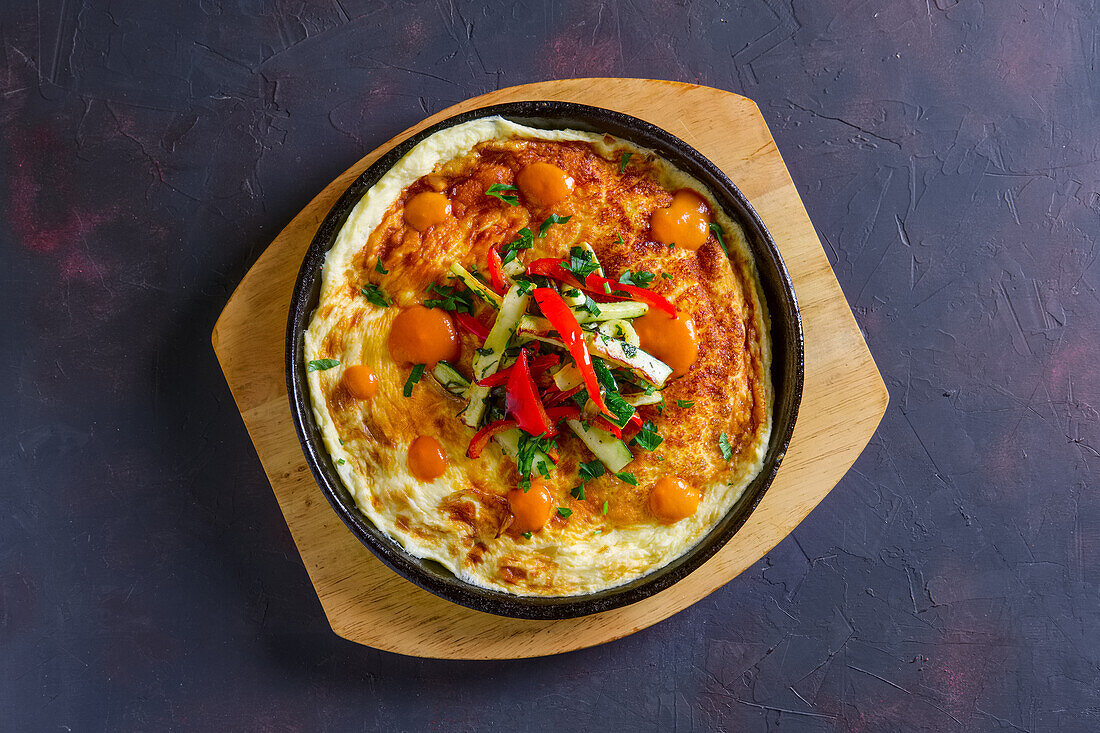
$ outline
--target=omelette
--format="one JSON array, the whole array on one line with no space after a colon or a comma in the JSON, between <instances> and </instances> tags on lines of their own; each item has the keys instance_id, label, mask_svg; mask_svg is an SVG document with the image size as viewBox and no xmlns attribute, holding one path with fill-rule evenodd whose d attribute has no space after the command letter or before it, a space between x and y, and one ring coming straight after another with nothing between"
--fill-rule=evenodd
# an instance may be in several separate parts
<instances>
[{"instance_id":1,"label":"omelette","mask_svg":"<svg viewBox=\"0 0 1100 733\"><path fill-rule=\"evenodd\" d=\"M438 561L466 583L521 596L576 596L622 585L652 572L689 551L728 512L763 466L772 420L769 319L755 266L743 232L701 183L650 151L610 135L573 130L532 129L496 116L444 128L421 141L377 181L350 212L324 262L319 302L303 339L312 409L337 472L365 516L409 554Z\"/></svg>"}]
</instances>

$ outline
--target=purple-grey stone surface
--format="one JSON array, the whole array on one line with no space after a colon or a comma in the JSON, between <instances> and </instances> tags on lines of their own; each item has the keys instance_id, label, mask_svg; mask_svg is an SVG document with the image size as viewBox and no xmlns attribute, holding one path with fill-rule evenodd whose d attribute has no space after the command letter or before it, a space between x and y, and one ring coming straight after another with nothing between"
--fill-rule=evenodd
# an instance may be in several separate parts
<instances>
[{"instance_id":1,"label":"purple-grey stone surface","mask_svg":"<svg viewBox=\"0 0 1100 733\"><path fill-rule=\"evenodd\" d=\"M10 0L0 8L0 361L6 384L0 394L0 726L9 730L767 730L1095 730L1100 729L1100 335L1100 69L1100 9L1095 1L945 0L682 2L466 2ZM274 235L330 180L369 150L430 113L487 90L536 80L600 75L668 78L729 89L758 101L891 391L892 403L877 434L847 477L789 538L727 587L654 628L594 649L533 661L470 663L410 659L362 648L331 634L210 349L208 333L233 288Z\"/></svg>"}]
</instances>

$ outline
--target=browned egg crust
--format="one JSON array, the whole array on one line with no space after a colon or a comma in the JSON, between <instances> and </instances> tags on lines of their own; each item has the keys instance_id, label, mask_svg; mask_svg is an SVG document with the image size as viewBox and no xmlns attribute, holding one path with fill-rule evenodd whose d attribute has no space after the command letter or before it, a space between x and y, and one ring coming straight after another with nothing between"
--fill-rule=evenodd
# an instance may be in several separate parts
<instances>
[{"instance_id":1,"label":"browned egg crust","mask_svg":"<svg viewBox=\"0 0 1100 733\"><path fill-rule=\"evenodd\" d=\"M674 195L656 182L654 161L634 155L621 173L619 152L605 159L588 143L517 139L479 143L472 154L442 164L407 188L389 208L345 275L348 296L357 299L364 284L380 284L400 308L424 302L429 283L447 284L450 262L484 272L487 252L513 240L523 226L536 231L550 213L571 217L567 223L551 226L520 259L567 256L571 246L587 240L610 278L617 279L626 269L656 273L651 287L694 320L699 347L699 358L687 374L666 386L663 413L654 406L640 407L642 418L654 422L665 442L653 453L634 447L635 458L626 470L635 474L639 484L633 487L608 475L588 483L584 501L573 498L578 462L592 460L592 455L564 426L559 436L560 460L548 484L559 506L573 510L568 519L555 514L550 527L589 532L657 521L648 508L648 489L662 475L677 476L700 488L737 478L730 469L746 458L768 416L754 299L744 290L754 279L753 269L734 251L732 266L713 234L696 253L653 242L649 222L653 210L669 206ZM493 450L474 460L464 455L472 433L457 415L463 406L426 376L410 398L399 397L407 369L398 373L380 372L380 395L398 395L398 409L378 409L351 399L341 385L328 386L327 402L339 434L356 446L373 470L386 470L393 460L374 448L403 446L422 433L436 436L465 478L440 510L467 531L447 540L455 555L474 565L483 561L511 518L504 494L517 484L515 463ZM558 166L576 181L572 195L550 208L540 208L521 196L515 207L485 193L494 184L514 185L520 169L539 160ZM443 192L451 201L452 217L422 234L405 223L402 212L410 197L427 190ZM494 550L497 577L537 594L538 583L553 581L552 567L528 580L531 555L513 563ZM387 496L400 526L416 536L439 536L440 526L413 526L400 510L404 497ZM356 323L343 323L328 333L321 354L337 354ZM473 352L480 344L464 331L459 369L469 377ZM735 456L724 460L719 445L719 434L726 433ZM374 268L379 257L390 274L380 275ZM677 400L692 401L692 407L678 407ZM606 499L610 511L601 514Z\"/></svg>"}]
</instances>

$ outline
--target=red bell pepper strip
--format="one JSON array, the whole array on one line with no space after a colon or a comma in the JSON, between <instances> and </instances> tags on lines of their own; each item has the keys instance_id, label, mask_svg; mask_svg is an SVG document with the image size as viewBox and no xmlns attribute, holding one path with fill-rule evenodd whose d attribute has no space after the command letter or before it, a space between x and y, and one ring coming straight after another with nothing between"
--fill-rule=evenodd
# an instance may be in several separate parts
<instances>
[{"instance_id":1,"label":"red bell pepper strip","mask_svg":"<svg viewBox=\"0 0 1100 733\"><path fill-rule=\"evenodd\" d=\"M608 409L602 397L590 354L581 329L573 312L557 292L550 288L536 288L532 294L540 309L561 337L581 374L588 393L600 412L608 414Z\"/></svg>"},{"instance_id":2,"label":"red bell pepper strip","mask_svg":"<svg viewBox=\"0 0 1100 733\"><path fill-rule=\"evenodd\" d=\"M492 288L496 291L498 295L503 295L508 289L504 276L502 268L502 260L498 252L494 249L490 247L487 254L487 268L490 276Z\"/></svg>"},{"instance_id":3,"label":"red bell pepper strip","mask_svg":"<svg viewBox=\"0 0 1100 733\"><path fill-rule=\"evenodd\" d=\"M490 423L477 432L472 438L468 447L467 454L470 458L477 458L494 435L505 430L516 427L516 421L507 419L503 419Z\"/></svg>"},{"instance_id":4,"label":"red bell pepper strip","mask_svg":"<svg viewBox=\"0 0 1100 733\"><path fill-rule=\"evenodd\" d=\"M490 328L468 314L459 312L454 315L460 326L479 338L484 341L490 332Z\"/></svg>"},{"instance_id":5,"label":"red bell pepper strip","mask_svg":"<svg viewBox=\"0 0 1100 733\"><path fill-rule=\"evenodd\" d=\"M535 436L556 434L556 428L549 418L540 398L530 371L525 350L521 349L517 360L511 369L506 388L505 402L508 413L514 418L519 428Z\"/></svg>"},{"instance_id":6,"label":"red bell pepper strip","mask_svg":"<svg viewBox=\"0 0 1100 733\"><path fill-rule=\"evenodd\" d=\"M584 388L582 384L564 392L558 390L556 386L551 385L545 394L546 399L543 402L549 407L556 406L578 393Z\"/></svg>"},{"instance_id":7,"label":"red bell pepper strip","mask_svg":"<svg viewBox=\"0 0 1100 733\"><path fill-rule=\"evenodd\" d=\"M665 298L651 291L639 287L617 282L594 273L588 274L584 283L580 283L576 277L563 266L564 261L550 258L536 260L529 264L527 270L529 274L546 276L580 288L592 294L615 299L638 300L665 312L672 318L676 317L677 311L673 304ZM628 295L618 295L619 291Z\"/></svg>"}]
</instances>

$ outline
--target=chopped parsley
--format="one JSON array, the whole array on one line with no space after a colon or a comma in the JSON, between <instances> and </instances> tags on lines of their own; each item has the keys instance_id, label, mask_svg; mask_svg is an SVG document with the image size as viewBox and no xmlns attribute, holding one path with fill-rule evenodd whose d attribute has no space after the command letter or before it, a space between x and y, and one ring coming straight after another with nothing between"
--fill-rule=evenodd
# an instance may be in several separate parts
<instances>
[{"instance_id":1,"label":"chopped parsley","mask_svg":"<svg viewBox=\"0 0 1100 733\"><path fill-rule=\"evenodd\" d=\"M676 403L678 407L686 409L694 406L695 402L691 400L676 399Z\"/></svg>"},{"instance_id":2,"label":"chopped parsley","mask_svg":"<svg viewBox=\"0 0 1100 733\"><path fill-rule=\"evenodd\" d=\"M576 277L580 282L584 283L589 275L597 271L600 267L592 252L582 247L572 247L570 251L570 256L568 261L563 261L562 266Z\"/></svg>"},{"instance_id":3,"label":"chopped parsley","mask_svg":"<svg viewBox=\"0 0 1100 733\"><path fill-rule=\"evenodd\" d=\"M529 490L531 485L530 480L536 458L538 458L537 467L538 472L545 478L549 478L550 472L542 456L547 457L552 450L556 448L556 441L532 436L522 432L518 443L516 459L521 478L520 486L525 492Z\"/></svg>"},{"instance_id":4,"label":"chopped parsley","mask_svg":"<svg viewBox=\"0 0 1100 733\"><path fill-rule=\"evenodd\" d=\"M342 458L336 460L337 465L345 465L346 461Z\"/></svg>"},{"instance_id":5,"label":"chopped parsley","mask_svg":"<svg viewBox=\"0 0 1100 733\"><path fill-rule=\"evenodd\" d=\"M313 360L308 363L307 372L322 371L327 370L339 365L340 361L333 359L321 359L319 360Z\"/></svg>"},{"instance_id":6,"label":"chopped parsley","mask_svg":"<svg viewBox=\"0 0 1100 733\"><path fill-rule=\"evenodd\" d=\"M625 172L626 167L629 161L633 154L629 152L623 152L621 157L620 164L620 173Z\"/></svg>"},{"instance_id":7,"label":"chopped parsley","mask_svg":"<svg viewBox=\"0 0 1100 733\"><path fill-rule=\"evenodd\" d=\"M726 255L729 256L729 252L725 244L721 227L715 223L711 223L709 226L710 231L714 234L716 238Z\"/></svg>"},{"instance_id":8,"label":"chopped parsley","mask_svg":"<svg viewBox=\"0 0 1100 733\"><path fill-rule=\"evenodd\" d=\"M599 459L586 463L580 463L578 467L579 473L583 480L595 479L604 475L605 471L603 463Z\"/></svg>"},{"instance_id":9,"label":"chopped parsley","mask_svg":"<svg viewBox=\"0 0 1100 733\"><path fill-rule=\"evenodd\" d=\"M668 280L671 281L673 280L673 276L666 272L661 272L663 278Z\"/></svg>"},{"instance_id":10,"label":"chopped parsley","mask_svg":"<svg viewBox=\"0 0 1100 733\"><path fill-rule=\"evenodd\" d=\"M720 435L718 442L723 458L728 461L732 457L733 453L729 440L726 434L723 431Z\"/></svg>"},{"instance_id":11,"label":"chopped parsley","mask_svg":"<svg viewBox=\"0 0 1100 733\"><path fill-rule=\"evenodd\" d=\"M568 518L574 512L570 509L565 507L558 507L557 513L564 518Z\"/></svg>"},{"instance_id":12,"label":"chopped parsley","mask_svg":"<svg viewBox=\"0 0 1100 733\"><path fill-rule=\"evenodd\" d=\"M585 500L585 484L583 483L573 488L570 492L573 497L578 500Z\"/></svg>"},{"instance_id":13,"label":"chopped parsley","mask_svg":"<svg viewBox=\"0 0 1100 733\"><path fill-rule=\"evenodd\" d=\"M375 271L382 275L389 274L389 270L384 267L382 263L380 255L377 259L375 267Z\"/></svg>"},{"instance_id":14,"label":"chopped parsley","mask_svg":"<svg viewBox=\"0 0 1100 733\"><path fill-rule=\"evenodd\" d=\"M374 284L368 283L361 288L361 293L370 303L383 308L388 307L391 303L384 290L379 286Z\"/></svg>"},{"instance_id":15,"label":"chopped parsley","mask_svg":"<svg viewBox=\"0 0 1100 733\"><path fill-rule=\"evenodd\" d=\"M440 286L433 282L427 287L427 294L439 296L425 300L424 305L429 308L440 308L444 310L462 312L473 315L474 303L473 294L467 290L461 289L456 285Z\"/></svg>"},{"instance_id":16,"label":"chopped parsley","mask_svg":"<svg viewBox=\"0 0 1100 733\"><path fill-rule=\"evenodd\" d=\"M618 479L623 482L633 486L638 486L638 481L634 474L630 472L621 472L614 474Z\"/></svg>"},{"instance_id":17,"label":"chopped parsley","mask_svg":"<svg viewBox=\"0 0 1100 733\"><path fill-rule=\"evenodd\" d=\"M511 206L518 206L518 196L513 194L506 194L502 192L511 191L518 191L518 188L514 185L493 184L486 190L486 194L497 198Z\"/></svg>"},{"instance_id":18,"label":"chopped parsley","mask_svg":"<svg viewBox=\"0 0 1100 733\"><path fill-rule=\"evenodd\" d=\"M656 432L656 427L654 423L650 421L644 422L640 431L635 437L633 442L642 448L649 451L653 451L663 442L663 438Z\"/></svg>"},{"instance_id":19,"label":"chopped parsley","mask_svg":"<svg viewBox=\"0 0 1100 733\"><path fill-rule=\"evenodd\" d=\"M621 234L616 234L617 243L623 246L624 242L621 235Z\"/></svg>"},{"instance_id":20,"label":"chopped parsley","mask_svg":"<svg viewBox=\"0 0 1100 733\"><path fill-rule=\"evenodd\" d=\"M596 303L591 297L584 293L585 301L583 307L587 310L594 316L598 317L602 312Z\"/></svg>"},{"instance_id":21,"label":"chopped parsley","mask_svg":"<svg viewBox=\"0 0 1100 733\"><path fill-rule=\"evenodd\" d=\"M540 226L538 236L540 238L545 237L550 227L555 224L563 224L567 222L571 219L571 215L561 216L555 214L551 214Z\"/></svg>"},{"instance_id":22,"label":"chopped parsley","mask_svg":"<svg viewBox=\"0 0 1100 733\"><path fill-rule=\"evenodd\" d=\"M607 515L609 508L609 503L606 499L602 507L602 513L603 515Z\"/></svg>"},{"instance_id":23,"label":"chopped parsley","mask_svg":"<svg viewBox=\"0 0 1100 733\"><path fill-rule=\"evenodd\" d=\"M529 540L532 538L532 532L529 531L527 532L522 533L525 538Z\"/></svg>"},{"instance_id":24,"label":"chopped parsley","mask_svg":"<svg viewBox=\"0 0 1100 733\"><path fill-rule=\"evenodd\" d=\"M410 397L413 390L413 386L419 382L425 370L425 364L417 364L413 366L409 377L404 385L403 393L405 397Z\"/></svg>"},{"instance_id":25,"label":"chopped parsley","mask_svg":"<svg viewBox=\"0 0 1100 733\"><path fill-rule=\"evenodd\" d=\"M524 227L517 232L516 236L517 238L505 245L501 250L502 264L507 264L515 259L519 251L529 249L533 246L534 235L530 228Z\"/></svg>"},{"instance_id":26,"label":"chopped parsley","mask_svg":"<svg viewBox=\"0 0 1100 733\"><path fill-rule=\"evenodd\" d=\"M626 285L632 285L643 288L649 287L656 276L651 272L641 270L635 273L630 270L628 270L619 277L619 282Z\"/></svg>"},{"instance_id":27,"label":"chopped parsley","mask_svg":"<svg viewBox=\"0 0 1100 733\"><path fill-rule=\"evenodd\" d=\"M627 358L634 358L637 354L638 348L627 342L622 343L622 349Z\"/></svg>"}]
</instances>

